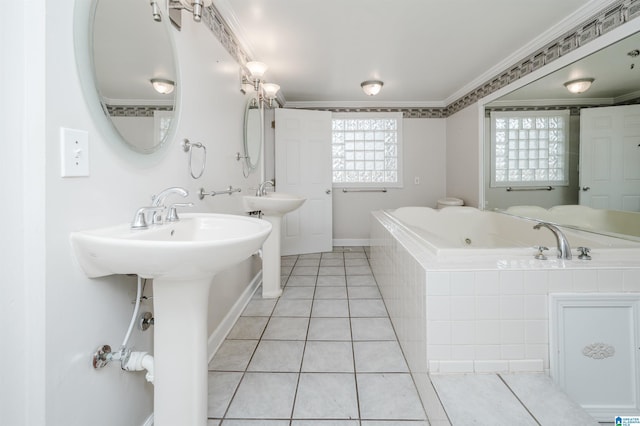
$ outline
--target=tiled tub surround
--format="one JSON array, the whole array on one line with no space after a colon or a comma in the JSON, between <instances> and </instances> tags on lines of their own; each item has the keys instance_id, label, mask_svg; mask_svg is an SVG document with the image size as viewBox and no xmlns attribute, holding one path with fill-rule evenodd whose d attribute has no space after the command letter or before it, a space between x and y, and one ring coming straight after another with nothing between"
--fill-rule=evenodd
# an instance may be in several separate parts
<instances>
[{"instance_id":1,"label":"tiled tub surround","mask_svg":"<svg viewBox=\"0 0 640 426\"><path fill-rule=\"evenodd\" d=\"M617 259L599 260L596 255L592 261L561 261L550 255L547 261L533 259L534 249L525 255L439 257L416 234L393 219L384 211L372 212L370 259L373 271L408 363L421 395L428 398L433 393L427 373L549 371L549 293L609 293L640 292L640 251L631 254L628 249Z\"/></svg>"}]
</instances>

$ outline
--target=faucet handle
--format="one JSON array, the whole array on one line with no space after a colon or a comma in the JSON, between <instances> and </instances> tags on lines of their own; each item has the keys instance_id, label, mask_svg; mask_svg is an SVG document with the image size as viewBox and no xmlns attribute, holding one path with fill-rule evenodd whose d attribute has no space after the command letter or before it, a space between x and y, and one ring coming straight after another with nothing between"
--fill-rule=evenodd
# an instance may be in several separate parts
<instances>
[{"instance_id":1,"label":"faucet handle","mask_svg":"<svg viewBox=\"0 0 640 426\"><path fill-rule=\"evenodd\" d=\"M547 260L547 258L543 251L545 251L549 250L548 247L542 246L535 246L534 248L538 250L538 252L534 257L539 260Z\"/></svg>"},{"instance_id":2,"label":"faucet handle","mask_svg":"<svg viewBox=\"0 0 640 426\"><path fill-rule=\"evenodd\" d=\"M577 249L580 253L578 257L578 259L583 260L591 260L592 258L589 254L589 252L592 250L588 247L584 247L580 246L582 247L577 247Z\"/></svg>"},{"instance_id":3,"label":"faucet handle","mask_svg":"<svg viewBox=\"0 0 640 426\"><path fill-rule=\"evenodd\" d=\"M179 218L177 212L177 207L192 207L195 205L191 202L187 203L175 203L169 206L169 208L166 217L166 221L169 222L174 222L179 220Z\"/></svg>"},{"instance_id":4,"label":"faucet handle","mask_svg":"<svg viewBox=\"0 0 640 426\"><path fill-rule=\"evenodd\" d=\"M145 215L149 212L153 212L153 214L164 209L164 207L150 206L142 207L137 210L134 216L134 218L131 224L131 229L144 229L148 228L148 223Z\"/></svg>"}]
</instances>

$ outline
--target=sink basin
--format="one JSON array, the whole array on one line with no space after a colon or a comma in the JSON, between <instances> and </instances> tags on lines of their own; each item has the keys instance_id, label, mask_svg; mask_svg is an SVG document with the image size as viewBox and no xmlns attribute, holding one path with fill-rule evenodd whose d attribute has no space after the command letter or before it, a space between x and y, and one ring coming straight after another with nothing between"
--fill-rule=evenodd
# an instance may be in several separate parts
<instances>
[{"instance_id":1,"label":"sink basin","mask_svg":"<svg viewBox=\"0 0 640 426\"><path fill-rule=\"evenodd\" d=\"M243 199L244 206L246 211L261 211L264 219L272 224L272 232L265 242L263 248L263 273L262 292L263 298L274 298L279 297L282 293L280 273L281 275L281 250L280 245L282 216L299 208L305 202L306 198L290 194L278 192L270 192L263 196L244 196Z\"/></svg>"},{"instance_id":2,"label":"sink basin","mask_svg":"<svg viewBox=\"0 0 640 426\"><path fill-rule=\"evenodd\" d=\"M249 257L262 246L273 226L267 221L242 216L219 214L183 214L180 221L156 226L141 230L131 230L129 224L71 233L70 239L80 265L90 278L118 274L136 274L141 277L153 279L154 339L153 361L155 374L154 387L154 426L191 425L189 426L207 426L208 376L208 332L207 328L209 293L215 274Z\"/></svg>"},{"instance_id":3,"label":"sink basin","mask_svg":"<svg viewBox=\"0 0 640 426\"><path fill-rule=\"evenodd\" d=\"M257 219L236 215L214 214L183 214L180 221L140 230L132 230L129 223L120 225L92 230L71 233L71 241L79 262L88 277L92 278L116 274L136 274L144 278L175 278L186 279L206 277L243 260L259 249L271 230L271 224Z\"/></svg>"},{"instance_id":4,"label":"sink basin","mask_svg":"<svg viewBox=\"0 0 640 426\"><path fill-rule=\"evenodd\" d=\"M281 216L298 208L305 202L306 198L295 195L277 192L270 192L263 196L244 196L243 198L244 206L246 211L262 211L262 214L266 216Z\"/></svg>"}]
</instances>

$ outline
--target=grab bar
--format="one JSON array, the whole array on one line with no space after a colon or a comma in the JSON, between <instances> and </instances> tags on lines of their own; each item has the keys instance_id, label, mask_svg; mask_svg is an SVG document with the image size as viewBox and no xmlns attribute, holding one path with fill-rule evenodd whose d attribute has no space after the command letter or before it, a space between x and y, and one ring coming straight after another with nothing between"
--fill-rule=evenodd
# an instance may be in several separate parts
<instances>
[{"instance_id":1,"label":"grab bar","mask_svg":"<svg viewBox=\"0 0 640 426\"><path fill-rule=\"evenodd\" d=\"M357 189L343 188L342 191L343 193L352 192L381 192L385 193L387 192L387 188L381 188L361 189Z\"/></svg>"},{"instance_id":2,"label":"grab bar","mask_svg":"<svg viewBox=\"0 0 640 426\"><path fill-rule=\"evenodd\" d=\"M551 186L547 186L543 187L524 187L520 188L516 187L517 188L507 187L506 190L507 192L516 191L534 191L543 190L550 191L554 189L556 189Z\"/></svg>"},{"instance_id":3,"label":"grab bar","mask_svg":"<svg viewBox=\"0 0 640 426\"><path fill-rule=\"evenodd\" d=\"M230 195L235 192L241 192L241 188L234 188L230 185L226 190L218 191L213 191L207 192L202 188L201 187L198 193L199 200L203 200L205 196L214 196L224 194L228 194Z\"/></svg>"}]
</instances>

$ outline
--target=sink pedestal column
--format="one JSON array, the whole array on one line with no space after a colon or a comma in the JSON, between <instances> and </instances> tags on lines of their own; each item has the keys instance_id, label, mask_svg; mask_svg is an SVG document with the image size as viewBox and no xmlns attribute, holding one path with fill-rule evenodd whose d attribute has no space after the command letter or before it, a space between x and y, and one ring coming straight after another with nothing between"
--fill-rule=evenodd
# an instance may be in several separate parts
<instances>
[{"instance_id":1,"label":"sink pedestal column","mask_svg":"<svg viewBox=\"0 0 640 426\"><path fill-rule=\"evenodd\" d=\"M153 279L154 332L154 426L188 425L193 426L207 426L208 376L208 351L207 346L208 338L207 323L209 292L213 276L204 279L190 280L173 280Z\"/></svg>"},{"instance_id":2,"label":"sink pedestal column","mask_svg":"<svg viewBox=\"0 0 640 426\"><path fill-rule=\"evenodd\" d=\"M280 245L281 231L281 226L282 216L263 215L263 219L268 221L272 226L272 230L263 245L262 268L262 294L263 298L277 298L282 294L281 281L281 249Z\"/></svg>"}]
</instances>

